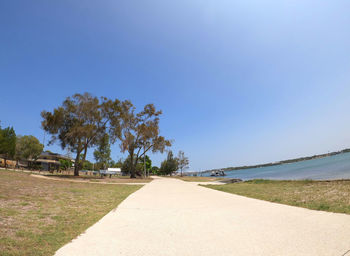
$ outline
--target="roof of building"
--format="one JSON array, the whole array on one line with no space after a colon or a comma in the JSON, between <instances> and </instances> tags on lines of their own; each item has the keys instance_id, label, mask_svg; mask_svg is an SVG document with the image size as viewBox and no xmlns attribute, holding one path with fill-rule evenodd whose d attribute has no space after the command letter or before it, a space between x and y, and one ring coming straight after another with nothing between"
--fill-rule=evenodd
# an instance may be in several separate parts
<instances>
[{"instance_id":1,"label":"roof of building","mask_svg":"<svg viewBox=\"0 0 350 256\"><path fill-rule=\"evenodd\" d=\"M41 163L49 163L60 164L60 162L56 160L48 159L37 159L36 162Z\"/></svg>"},{"instance_id":2,"label":"roof of building","mask_svg":"<svg viewBox=\"0 0 350 256\"><path fill-rule=\"evenodd\" d=\"M73 160L72 158L67 156L56 153L50 152L51 151L46 151L42 153L39 157L39 159L54 158L62 159Z\"/></svg>"}]
</instances>

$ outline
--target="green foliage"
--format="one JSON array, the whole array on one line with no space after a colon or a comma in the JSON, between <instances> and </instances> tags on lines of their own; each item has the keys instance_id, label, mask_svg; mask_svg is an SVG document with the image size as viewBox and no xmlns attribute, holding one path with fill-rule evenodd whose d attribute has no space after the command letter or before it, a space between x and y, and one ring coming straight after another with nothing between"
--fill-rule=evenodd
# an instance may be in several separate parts
<instances>
[{"instance_id":1,"label":"green foliage","mask_svg":"<svg viewBox=\"0 0 350 256\"><path fill-rule=\"evenodd\" d=\"M165 175L171 175L178 170L178 159L176 158L174 158L172 151L169 151L167 157L167 159L162 162L161 165L160 170L160 174Z\"/></svg>"},{"instance_id":2,"label":"green foliage","mask_svg":"<svg viewBox=\"0 0 350 256\"><path fill-rule=\"evenodd\" d=\"M154 175L159 175L160 174L159 169L159 167L155 166L154 165L151 169L151 172L150 173Z\"/></svg>"},{"instance_id":3,"label":"green foliage","mask_svg":"<svg viewBox=\"0 0 350 256\"><path fill-rule=\"evenodd\" d=\"M111 160L111 152L109 140L109 135L107 134L105 134L101 139L98 145L98 147L94 152L94 157L97 163L100 166L104 169L108 168L109 163Z\"/></svg>"},{"instance_id":4,"label":"green foliage","mask_svg":"<svg viewBox=\"0 0 350 256\"><path fill-rule=\"evenodd\" d=\"M122 172L124 175L128 175L130 174L130 170L132 167L131 168L132 163L131 165L131 159L129 155L123 162L122 165L121 170L122 168ZM140 169L140 166L135 165L137 166L133 167L135 173L139 173Z\"/></svg>"},{"instance_id":5,"label":"green foliage","mask_svg":"<svg viewBox=\"0 0 350 256\"><path fill-rule=\"evenodd\" d=\"M19 160L35 160L39 157L42 152L44 147L36 137L30 135L28 136L19 136L17 137L16 148L16 159Z\"/></svg>"},{"instance_id":6,"label":"green foliage","mask_svg":"<svg viewBox=\"0 0 350 256\"><path fill-rule=\"evenodd\" d=\"M93 170L94 168L92 167L94 167L93 163L89 162L91 161L85 160L83 163L83 170Z\"/></svg>"},{"instance_id":7,"label":"green foliage","mask_svg":"<svg viewBox=\"0 0 350 256\"><path fill-rule=\"evenodd\" d=\"M121 168L124 175L128 175L131 174L130 171L131 168L135 168L134 169L135 174L139 176L143 176L144 175L144 171L143 158L139 160L135 167L131 167L131 159L129 155L124 161L122 164ZM146 156L146 171L151 171L152 162L148 156Z\"/></svg>"},{"instance_id":8,"label":"green foliage","mask_svg":"<svg viewBox=\"0 0 350 256\"><path fill-rule=\"evenodd\" d=\"M122 168L123 164L123 160L121 159L120 159L116 162L112 160L110 161L109 166L112 168Z\"/></svg>"},{"instance_id":9,"label":"green foliage","mask_svg":"<svg viewBox=\"0 0 350 256\"><path fill-rule=\"evenodd\" d=\"M62 159L58 160L60 161L60 169L63 170L67 170L71 168L72 166L72 162L70 160L66 159Z\"/></svg>"},{"instance_id":10,"label":"green foliage","mask_svg":"<svg viewBox=\"0 0 350 256\"><path fill-rule=\"evenodd\" d=\"M148 155L146 155L145 158L146 167L146 171L147 173L151 173L152 166L152 162ZM139 164L142 172L144 172L144 159L142 158L139 159Z\"/></svg>"},{"instance_id":11,"label":"green foliage","mask_svg":"<svg viewBox=\"0 0 350 256\"><path fill-rule=\"evenodd\" d=\"M13 159L15 155L16 149L16 134L13 128L14 127L8 127L4 129L0 129L0 153L5 159L5 160L9 159Z\"/></svg>"}]
</instances>

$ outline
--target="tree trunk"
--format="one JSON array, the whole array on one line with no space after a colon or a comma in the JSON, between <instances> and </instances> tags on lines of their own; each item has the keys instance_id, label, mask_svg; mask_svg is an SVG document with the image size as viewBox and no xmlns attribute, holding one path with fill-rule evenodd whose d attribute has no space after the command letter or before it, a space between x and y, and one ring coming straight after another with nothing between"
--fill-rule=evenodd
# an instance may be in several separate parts
<instances>
[{"instance_id":1,"label":"tree trunk","mask_svg":"<svg viewBox=\"0 0 350 256\"><path fill-rule=\"evenodd\" d=\"M136 178L135 169L134 160L134 156L133 151L128 153L130 154L130 178Z\"/></svg>"},{"instance_id":2,"label":"tree trunk","mask_svg":"<svg viewBox=\"0 0 350 256\"><path fill-rule=\"evenodd\" d=\"M8 158L4 157L4 166L6 170L7 168L7 159Z\"/></svg>"},{"instance_id":3,"label":"tree trunk","mask_svg":"<svg viewBox=\"0 0 350 256\"><path fill-rule=\"evenodd\" d=\"M82 162L85 162L86 157L87 153L87 149L88 147L87 144L84 148L84 152Z\"/></svg>"},{"instance_id":4,"label":"tree trunk","mask_svg":"<svg viewBox=\"0 0 350 256\"><path fill-rule=\"evenodd\" d=\"M145 154L143 158L145 159L143 159L144 167L144 171L145 179L147 177L146 168L145 156Z\"/></svg>"},{"instance_id":5,"label":"tree trunk","mask_svg":"<svg viewBox=\"0 0 350 256\"><path fill-rule=\"evenodd\" d=\"M74 176L79 176L80 161L79 157L80 159L80 152L77 152L76 159L75 158L74 172Z\"/></svg>"},{"instance_id":6,"label":"tree trunk","mask_svg":"<svg viewBox=\"0 0 350 256\"><path fill-rule=\"evenodd\" d=\"M136 178L136 174L135 169L133 164L131 165L130 174L130 178Z\"/></svg>"}]
</instances>

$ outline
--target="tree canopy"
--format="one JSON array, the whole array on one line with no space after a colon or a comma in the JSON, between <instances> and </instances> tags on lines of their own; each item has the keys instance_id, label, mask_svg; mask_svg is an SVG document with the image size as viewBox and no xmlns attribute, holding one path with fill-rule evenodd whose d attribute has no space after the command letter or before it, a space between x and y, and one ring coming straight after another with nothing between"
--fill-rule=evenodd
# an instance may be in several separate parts
<instances>
[{"instance_id":1,"label":"tree canopy","mask_svg":"<svg viewBox=\"0 0 350 256\"><path fill-rule=\"evenodd\" d=\"M1 129L0 127L0 153L3 157L5 161L5 169L7 166L7 160L9 159L13 159L15 155L16 149L16 134L13 128L14 127L8 127L4 129Z\"/></svg>"},{"instance_id":2,"label":"tree canopy","mask_svg":"<svg viewBox=\"0 0 350 256\"><path fill-rule=\"evenodd\" d=\"M58 140L63 150L68 147L76 154L74 175L78 176L83 163L85 161L88 148L95 146L105 134L108 120L105 110L105 105L109 103L104 99L100 100L88 93L76 94L71 97L66 98L61 107L55 108L52 112L44 111L41 114L43 119L42 124L43 129L51 135L51 139L49 144L51 144ZM81 153L83 157L81 158Z\"/></svg>"},{"instance_id":3,"label":"tree canopy","mask_svg":"<svg viewBox=\"0 0 350 256\"><path fill-rule=\"evenodd\" d=\"M160 133L159 126L159 117L162 112L157 110L153 104L146 105L142 111L138 113L134 113L136 109L130 101L125 101L120 103L120 112L111 117L112 123L110 131L112 136L120 140L121 152L127 152L129 160L128 167L131 179L136 177L136 168L140 158L149 151L163 153L166 148L171 146L171 141L166 139L158 134Z\"/></svg>"},{"instance_id":4,"label":"tree canopy","mask_svg":"<svg viewBox=\"0 0 350 256\"><path fill-rule=\"evenodd\" d=\"M72 167L72 163L71 160L65 159L61 159L59 160L60 164L60 169L63 170L67 170Z\"/></svg>"},{"instance_id":5,"label":"tree canopy","mask_svg":"<svg viewBox=\"0 0 350 256\"><path fill-rule=\"evenodd\" d=\"M35 161L39 157L43 150L44 146L36 137L30 135L28 136L19 136L17 137L16 148L16 159L19 160L26 160Z\"/></svg>"},{"instance_id":6,"label":"tree canopy","mask_svg":"<svg viewBox=\"0 0 350 256\"><path fill-rule=\"evenodd\" d=\"M105 134L101 139L96 150L94 152L94 157L97 163L100 164L103 169L109 168L108 167L111 160L111 151L110 147L109 138L108 134Z\"/></svg>"},{"instance_id":7,"label":"tree canopy","mask_svg":"<svg viewBox=\"0 0 350 256\"><path fill-rule=\"evenodd\" d=\"M167 157L167 159L162 162L161 165L160 170L159 170L162 175L171 175L178 170L178 159L173 156L173 152L171 151L169 151Z\"/></svg>"},{"instance_id":8,"label":"tree canopy","mask_svg":"<svg viewBox=\"0 0 350 256\"><path fill-rule=\"evenodd\" d=\"M79 175L79 171L86 159L87 151L89 148L97 146L96 154L94 154L96 161L106 163L110 161L110 155L109 142L114 143L119 140L121 151L128 153L128 161L127 168L132 178L136 178L136 169L140 159L149 151L154 152L163 152L167 147L171 146L171 141L166 139L160 135L159 124L159 117L162 112L157 110L153 104L146 105L141 112L135 113L136 109L130 101L111 100L104 97L99 99L88 93L76 94L66 99L62 104L51 112L47 111L43 111L41 115L43 119L42 124L42 128L51 135L50 144L58 141L63 149L69 149L76 154L74 175Z\"/></svg>"},{"instance_id":9,"label":"tree canopy","mask_svg":"<svg viewBox=\"0 0 350 256\"><path fill-rule=\"evenodd\" d=\"M143 159L143 157L139 159L140 164L143 171L146 171L145 176L148 176L152 171L152 162L149 156L147 155L145 155Z\"/></svg>"}]
</instances>

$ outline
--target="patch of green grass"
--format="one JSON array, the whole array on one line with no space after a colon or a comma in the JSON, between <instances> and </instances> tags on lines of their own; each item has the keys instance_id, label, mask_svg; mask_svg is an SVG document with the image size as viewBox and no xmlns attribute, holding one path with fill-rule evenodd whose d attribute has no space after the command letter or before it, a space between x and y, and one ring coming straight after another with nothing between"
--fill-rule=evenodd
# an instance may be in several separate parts
<instances>
[{"instance_id":1,"label":"patch of green grass","mask_svg":"<svg viewBox=\"0 0 350 256\"><path fill-rule=\"evenodd\" d=\"M0 208L0 216L2 217L9 216L13 216L17 214L19 212L16 210L8 207L6 208Z\"/></svg>"},{"instance_id":2,"label":"patch of green grass","mask_svg":"<svg viewBox=\"0 0 350 256\"><path fill-rule=\"evenodd\" d=\"M316 210L350 214L350 180L326 181L322 181L302 180L298 181L288 180L283 181L273 180L265 180L259 179L238 183L219 185L206 185L206 187L226 192L249 197L273 202L306 208Z\"/></svg>"},{"instance_id":3,"label":"patch of green grass","mask_svg":"<svg viewBox=\"0 0 350 256\"><path fill-rule=\"evenodd\" d=\"M81 183L74 183L35 178L26 173L0 170L0 195L2 195L0 202L0 256L10 255L13 256L24 255L28 256L53 255L56 250L80 234L114 208L129 195L139 189L142 186L126 185L112 185Z\"/></svg>"}]
</instances>

